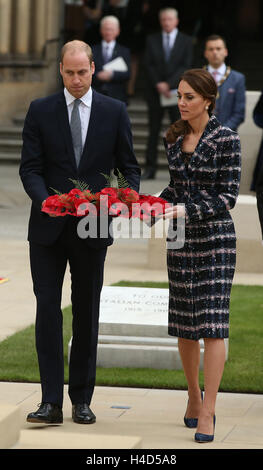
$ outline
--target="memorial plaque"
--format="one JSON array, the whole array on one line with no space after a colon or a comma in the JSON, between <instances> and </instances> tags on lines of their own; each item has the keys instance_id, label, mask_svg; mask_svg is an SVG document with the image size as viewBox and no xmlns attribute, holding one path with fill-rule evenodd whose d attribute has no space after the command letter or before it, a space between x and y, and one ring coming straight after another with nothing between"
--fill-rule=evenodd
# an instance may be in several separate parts
<instances>
[{"instance_id":1,"label":"memorial plaque","mask_svg":"<svg viewBox=\"0 0 263 470\"><path fill-rule=\"evenodd\" d=\"M114 286L104 286L102 289L100 307L100 323L122 323L148 325L154 325L167 326L168 318L168 304L169 294L168 289L154 288L122 287Z\"/></svg>"}]
</instances>

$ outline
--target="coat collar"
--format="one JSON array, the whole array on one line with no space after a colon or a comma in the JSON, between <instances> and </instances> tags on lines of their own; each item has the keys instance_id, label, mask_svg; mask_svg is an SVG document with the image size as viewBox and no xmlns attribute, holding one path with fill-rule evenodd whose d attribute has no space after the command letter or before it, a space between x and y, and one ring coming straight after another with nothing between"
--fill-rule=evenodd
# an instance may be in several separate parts
<instances>
[{"instance_id":1,"label":"coat collar","mask_svg":"<svg viewBox=\"0 0 263 470\"><path fill-rule=\"evenodd\" d=\"M198 167L210 158L215 155L217 147L215 141L215 137L218 133L221 128L221 125L217 119L213 114L209 120L205 129L199 141L191 158L189 165L189 169L193 170ZM180 167L182 164L182 147L183 137L182 135L177 138L176 144L175 142L174 146L174 150L172 158L172 162L174 165L174 160L176 159L180 160ZM188 178L186 171L185 172L185 176Z\"/></svg>"}]
</instances>

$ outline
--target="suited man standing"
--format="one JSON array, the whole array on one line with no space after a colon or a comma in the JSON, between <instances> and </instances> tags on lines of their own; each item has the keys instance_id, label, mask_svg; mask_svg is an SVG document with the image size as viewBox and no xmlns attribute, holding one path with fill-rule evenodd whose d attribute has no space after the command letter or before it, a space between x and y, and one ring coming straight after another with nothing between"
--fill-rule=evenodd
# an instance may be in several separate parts
<instances>
[{"instance_id":1,"label":"suited man standing","mask_svg":"<svg viewBox=\"0 0 263 470\"><path fill-rule=\"evenodd\" d=\"M171 123L178 119L180 115L176 104L165 107L161 105L161 97L171 98L171 91L177 88L180 77L185 70L191 67L192 59L192 41L191 37L179 31L177 27L179 22L177 10L173 8L165 8L160 10L159 19L162 31L148 36L146 40L145 56L144 61L146 76L146 82L147 86L145 92L148 108L149 133L146 152L146 164L142 179L150 179L155 177L157 166L157 153L158 141L162 122L165 110L168 110Z\"/></svg>"},{"instance_id":2,"label":"suited man standing","mask_svg":"<svg viewBox=\"0 0 263 470\"><path fill-rule=\"evenodd\" d=\"M109 231L101 237L98 233L87 238L78 234L79 218L70 216L60 217L51 217L41 211L43 201L53 192L51 187L64 193L73 189L72 179L86 182L95 193L105 186L104 174L110 174L111 169L118 168L133 189L139 190L140 170L134 155L130 125L125 103L102 95L90 88L95 68L91 48L83 41L71 41L62 47L60 70L65 88L54 95L32 101L25 120L23 132L23 143L20 174L24 187L32 202L28 236L30 251L30 260L34 291L37 301L36 324L36 344L41 379L42 399L40 407L26 417L29 422L50 424L63 422L62 406L63 402L64 372L61 295L66 266L69 262L71 275L72 307L73 320L72 327L73 336L69 368L69 386L68 391L72 404L72 418L75 423L94 424L96 417L90 408L95 382L100 294L103 282L103 271L107 248L113 241Z\"/></svg>"},{"instance_id":3,"label":"suited man standing","mask_svg":"<svg viewBox=\"0 0 263 470\"><path fill-rule=\"evenodd\" d=\"M95 66L95 70L93 83L93 87L99 92L112 97L118 99L127 103L127 84L130 77L130 53L129 49L117 43L116 40L120 33L120 26L118 18L114 16L106 16L102 18L100 25L100 31L102 38L102 42L92 47L93 55ZM117 70L104 70L103 66L107 63L117 58L121 58L124 62L126 66L126 70L121 71Z\"/></svg>"},{"instance_id":4,"label":"suited man standing","mask_svg":"<svg viewBox=\"0 0 263 470\"><path fill-rule=\"evenodd\" d=\"M208 62L207 69L213 76L218 86L218 93L216 101L216 105L214 113L222 125L236 131L241 123L245 120L246 95L245 80L245 76L239 72L231 69L231 67L225 64L225 60L228 55L225 39L218 35L211 35L206 39L205 46L204 55Z\"/></svg>"}]
</instances>

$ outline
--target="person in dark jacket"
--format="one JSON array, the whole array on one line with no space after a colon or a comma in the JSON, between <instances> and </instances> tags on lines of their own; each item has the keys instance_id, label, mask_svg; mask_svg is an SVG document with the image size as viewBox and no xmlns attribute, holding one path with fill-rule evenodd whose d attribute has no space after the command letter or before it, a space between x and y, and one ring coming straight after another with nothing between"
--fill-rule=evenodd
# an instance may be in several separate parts
<instances>
[{"instance_id":1,"label":"person in dark jacket","mask_svg":"<svg viewBox=\"0 0 263 470\"><path fill-rule=\"evenodd\" d=\"M250 188L252 191L261 190L263 189L263 176L262 172L263 166L263 140L262 138L260 145L257 157L255 168L253 174L252 182L251 184L251 188ZM256 126L257 126L263 129L263 91L262 91L260 96L253 111L253 120Z\"/></svg>"},{"instance_id":2,"label":"person in dark jacket","mask_svg":"<svg viewBox=\"0 0 263 470\"><path fill-rule=\"evenodd\" d=\"M256 192L257 206L262 235L263 240L263 138L262 138L253 175L252 183L250 189ZM260 96L253 111L253 119L255 124L259 127L263 129L263 90Z\"/></svg>"},{"instance_id":3,"label":"person in dark jacket","mask_svg":"<svg viewBox=\"0 0 263 470\"><path fill-rule=\"evenodd\" d=\"M95 90L103 94L127 103L127 86L130 75L130 53L129 49L119 44L116 40L120 32L119 20L113 16L106 16L102 18L100 25L100 31L102 38L101 42L92 47L95 70L93 82L93 86ZM112 70L105 70L104 67L105 66L116 59L122 60L124 70L116 70L113 65Z\"/></svg>"},{"instance_id":4,"label":"person in dark jacket","mask_svg":"<svg viewBox=\"0 0 263 470\"><path fill-rule=\"evenodd\" d=\"M159 17L162 31L148 36L146 40L145 56L144 61L146 77L146 83L145 96L148 108L149 133L146 152L145 170L141 179L149 179L154 178L157 169L158 143L162 122L165 111L168 111L171 123L180 117L176 102L164 107L161 102L162 97L170 98L172 94L177 88L179 79L182 73L191 66L192 58L192 38L181 32L177 28L179 21L177 10L170 8L165 8L160 11Z\"/></svg>"},{"instance_id":5,"label":"person in dark jacket","mask_svg":"<svg viewBox=\"0 0 263 470\"><path fill-rule=\"evenodd\" d=\"M64 384L64 366L61 301L63 281L67 263L70 264L73 320L72 329L73 336L70 356L68 392L72 403L72 417L75 423L92 424L97 419L90 408L95 384L100 294L103 282L104 263L108 247L113 241L110 231L105 230L102 236L98 230L93 234L79 233L79 218L68 215L61 217L51 217L41 211L44 200L54 193L52 188L62 193L67 193L74 188L72 181L77 180L86 184L95 193L107 185L103 174L110 175L112 169L120 171L131 187L139 191L140 171L133 150L129 117L124 103L98 93L92 89L91 84L94 71L91 48L83 41L71 41L63 46L60 69L65 88L53 95L32 101L25 119L20 174L25 190L32 201L28 235L33 286L37 302L36 329L36 340L42 391L42 401L38 410L28 414L27 421L35 423L63 423L62 409Z\"/></svg>"},{"instance_id":6,"label":"person in dark jacket","mask_svg":"<svg viewBox=\"0 0 263 470\"><path fill-rule=\"evenodd\" d=\"M215 109L214 113L222 125L230 128L236 131L240 125L245 120L246 98L245 78L244 74L232 69L224 63L228 53L228 52L224 38L218 35L211 35L206 39L204 55L208 62L207 69L213 76L218 86L218 90Z\"/></svg>"}]
</instances>

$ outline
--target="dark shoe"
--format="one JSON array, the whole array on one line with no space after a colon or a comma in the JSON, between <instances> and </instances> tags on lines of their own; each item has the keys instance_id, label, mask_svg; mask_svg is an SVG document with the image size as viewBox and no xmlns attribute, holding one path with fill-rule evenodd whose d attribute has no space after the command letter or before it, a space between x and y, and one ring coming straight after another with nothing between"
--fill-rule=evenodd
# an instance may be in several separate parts
<instances>
[{"instance_id":1,"label":"dark shoe","mask_svg":"<svg viewBox=\"0 0 263 470\"><path fill-rule=\"evenodd\" d=\"M212 442L214 439L214 434L210 435L201 433L195 433L195 441L199 443L203 443ZM214 427L215 429L215 426L216 418L214 414L213 421Z\"/></svg>"},{"instance_id":2,"label":"dark shoe","mask_svg":"<svg viewBox=\"0 0 263 470\"><path fill-rule=\"evenodd\" d=\"M81 424L91 424L96 422L96 417L86 403L81 403L83 404L76 404L72 406L72 418L74 422Z\"/></svg>"},{"instance_id":3,"label":"dark shoe","mask_svg":"<svg viewBox=\"0 0 263 470\"><path fill-rule=\"evenodd\" d=\"M196 428L198 424L198 418L188 418L184 417L184 421L185 425L189 428ZM201 390L201 398L203 402L203 393Z\"/></svg>"},{"instance_id":4,"label":"dark shoe","mask_svg":"<svg viewBox=\"0 0 263 470\"><path fill-rule=\"evenodd\" d=\"M39 408L36 412L32 412L28 414L27 418L27 422L34 423L57 424L62 424L63 422L63 416L62 409L59 405L48 403L41 403L40 407Z\"/></svg>"},{"instance_id":5,"label":"dark shoe","mask_svg":"<svg viewBox=\"0 0 263 470\"><path fill-rule=\"evenodd\" d=\"M141 177L141 180L154 179L155 179L155 171L151 169L145 169L145 170Z\"/></svg>"}]
</instances>

